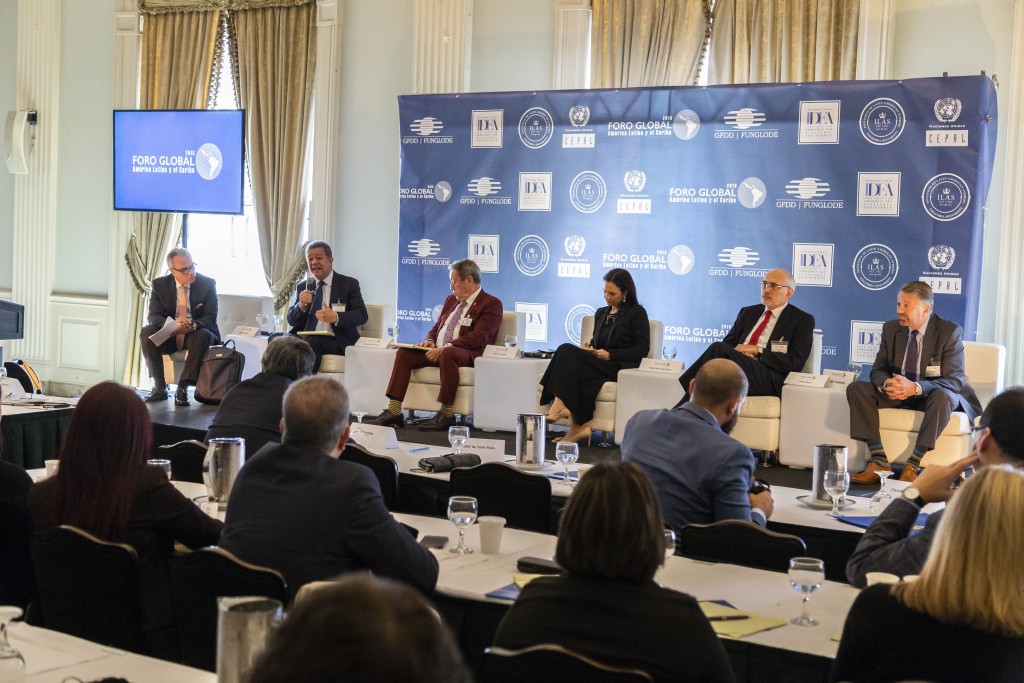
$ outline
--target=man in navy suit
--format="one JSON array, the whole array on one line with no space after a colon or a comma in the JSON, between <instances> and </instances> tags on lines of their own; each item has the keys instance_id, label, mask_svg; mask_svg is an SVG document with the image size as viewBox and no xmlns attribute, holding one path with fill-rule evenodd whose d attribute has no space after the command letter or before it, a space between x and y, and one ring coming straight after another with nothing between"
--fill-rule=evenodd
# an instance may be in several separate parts
<instances>
[{"instance_id":1,"label":"man in navy suit","mask_svg":"<svg viewBox=\"0 0 1024 683\"><path fill-rule=\"evenodd\" d=\"M795 280L789 272L783 269L776 269L767 273L761 284L761 304L742 308L728 333L721 342L714 343L678 378L685 391L682 403L688 399L688 387L703 365L713 358L726 358L738 364L748 378L750 396L780 396L786 376L791 372L802 370L813 346L814 317L789 303L795 289Z\"/></svg>"},{"instance_id":2,"label":"man in navy suit","mask_svg":"<svg viewBox=\"0 0 1024 683\"><path fill-rule=\"evenodd\" d=\"M189 406L187 387L196 384L203 359L208 348L219 340L219 329L217 323L218 304L215 280L197 273L190 253L185 248L175 248L167 254L167 263L171 274L153 279L149 307L148 323L140 333L141 351L155 385L145 401L151 402L167 400L168 396L162 356L183 350L188 352L175 395L175 405ZM161 330L169 317L176 321L175 334L160 345L154 343L149 337Z\"/></svg>"},{"instance_id":3,"label":"man in navy suit","mask_svg":"<svg viewBox=\"0 0 1024 683\"><path fill-rule=\"evenodd\" d=\"M678 532L689 523L709 523L726 519L742 519L764 526L774 510L771 491L750 494L755 465L753 454L749 448L729 435L736 421L747 392L748 380L738 365L726 359L712 359L703 365L689 385L690 400L671 409L644 410L637 413L627 423L621 446L622 460L633 462L645 470L658 494L665 520Z\"/></svg>"},{"instance_id":4,"label":"man in navy suit","mask_svg":"<svg viewBox=\"0 0 1024 683\"><path fill-rule=\"evenodd\" d=\"M306 257L309 271L313 277L297 284L295 302L288 311L287 320L292 327L288 333L294 335L304 331L311 332L315 331L329 333L322 335L303 335L314 351L315 357L314 373L319 370L323 354L344 355L347 347L355 343L359 336L358 327L366 323L368 319L358 280L333 271L333 255L330 245L323 241L313 241L306 246Z\"/></svg>"},{"instance_id":5,"label":"man in navy suit","mask_svg":"<svg viewBox=\"0 0 1024 683\"><path fill-rule=\"evenodd\" d=\"M871 458L865 470L850 477L856 483L877 483L877 471L891 471L890 463L881 442L878 408L903 408L925 412L914 448L900 476L901 481L915 481L922 456L934 448L936 440L949 421L951 413L958 410L965 412L971 421L981 412L981 405L972 387L968 384L964 369L964 351L961 326L932 314L935 294L926 282L912 281L902 285L897 297L897 319L883 324L881 343L870 374L870 382L853 382L846 388L850 412L851 438L867 443Z\"/></svg>"}]
</instances>

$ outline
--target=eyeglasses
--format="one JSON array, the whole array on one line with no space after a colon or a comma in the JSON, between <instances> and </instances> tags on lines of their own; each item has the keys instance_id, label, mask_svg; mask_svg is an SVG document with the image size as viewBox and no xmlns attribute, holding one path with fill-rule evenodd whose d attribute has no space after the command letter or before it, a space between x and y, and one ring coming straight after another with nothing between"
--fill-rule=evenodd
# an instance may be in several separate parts
<instances>
[{"instance_id":1,"label":"eyeglasses","mask_svg":"<svg viewBox=\"0 0 1024 683\"><path fill-rule=\"evenodd\" d=\"M188 266L188 267L180 269L171 268L170 270L173 272L176 272L180 274L185 275L195 270L197 264L193 263Z\"/></svg>"},{"instance_id":2,"label":"eyeglasses","mask_svg":"<svg viewBox=\"0 0 1024 683\"><path fill-rule=\"evenodd\" d=\"M984 429L988 428L988 425L976 425L971 427L971 431L972 435Z\"/></svg>"},{"instance_id":3,"label":"eyeglasses","mask_svg":"<svg viewBox=\"0 0 1024 683\"><path fill-rule=\"evenodd\" d=\"M762 289L767 287L773 290L778 290L784 288L791 289L788 285L774 283L766 281L761 281L760 286Z\"/></svg>"}]
</instances>

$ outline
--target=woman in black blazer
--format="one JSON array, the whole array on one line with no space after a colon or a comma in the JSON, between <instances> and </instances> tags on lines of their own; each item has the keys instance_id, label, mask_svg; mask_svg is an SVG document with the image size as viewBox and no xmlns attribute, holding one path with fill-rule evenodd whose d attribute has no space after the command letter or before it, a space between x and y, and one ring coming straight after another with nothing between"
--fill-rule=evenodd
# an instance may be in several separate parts
<instances>
[{"instance_id":1,"label":"woman in black blazer","mask_svg":"<svg viewBox=\"0 0 1024 683\"><path fill-rule=\"evenodd\" d=\"M626 269L613 269L604 276L604 296L607 306L596 311L593 337L580 347L566 343L558 348L541 380L542 389L541 404L552 403L546 418L549 422L568 417L570 421L570 430L559 440L575 442L590 441L591 430L587 423L592 419L597 396L605 382L616 380L619 370L637 367L650 350L649 320L646 310L638 303L633 278Z\"/></svg>"}]
</instances>

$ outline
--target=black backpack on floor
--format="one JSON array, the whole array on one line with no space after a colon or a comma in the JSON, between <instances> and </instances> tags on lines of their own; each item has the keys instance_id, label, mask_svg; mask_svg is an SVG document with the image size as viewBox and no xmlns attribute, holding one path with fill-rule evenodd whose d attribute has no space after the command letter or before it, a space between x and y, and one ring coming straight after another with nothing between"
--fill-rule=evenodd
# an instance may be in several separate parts
<instances>
[{"instance_id":1,"label":"black backpack on floor","mask_svg":"<svg viewBox=\"0 0 1024 683\"><path fill-rule=\"evenodd\" d=\"M227 392L241 381L245 359L243 354L234 349L235 345L234 340L228 340L226 344L211 346L205 353L194 392L194 396L197 401L207 404L219 404Z\"/></svg>"}]
</instances>

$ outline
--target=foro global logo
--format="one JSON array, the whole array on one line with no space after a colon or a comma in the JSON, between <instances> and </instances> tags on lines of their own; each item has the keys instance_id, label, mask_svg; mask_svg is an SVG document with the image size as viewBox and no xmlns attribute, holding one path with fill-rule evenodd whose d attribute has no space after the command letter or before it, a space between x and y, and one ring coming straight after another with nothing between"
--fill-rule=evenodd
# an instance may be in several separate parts
<instances>
[{"instance_id":1,"label":"foro global logo","mask_svg":"<svg viewBox=\"0 0 1024 683\"><path fill-rule=\"evenodd\" d=\"M497 194L501 189L501 183L495 179L490 177L483 177L472 180L467 186L469 191L478 196L483 197Z\"/></svg>"},{"instance_id":2,"label":"foro global logo","mask_svg":"<svg viewBox=\"0 0 1024 683\"><path fill-rule=\"evenodd\" d=\"M807 177L804 178L791 180L786 186L787 193L800 199L806 200L825 196L830 191L830 184L817 178Z\"/></svg>"},{"instance_id":3,"label":"foro global logo","mask_svg":"<svg viewBox=\"0 0 1024 683\"><path fill-rule=\"evenodd\" d=\"M698 114L692 110L685 109L678 112L673 119L672 125L675 136L682 140L691 140L698 134L701 124L701 122Z\"/></svg>"},{"instance_id":4,"label":"foro global logo","mask_svg":"<svg viewBox=\"0 0 1024 683\"><path fill-rule=\"evenodd\" d=\"M218 146L212 143L204 143L197 151L195 158L195 168L199 176L205 180L214 180L220 173L223 166L223 159L222 154Z\"/></svg>"},{"instance_id":5,"label":"foro global logo","mask_svg":"<svg viewBox=\"0 0 1024 683\"><path fill-rule=\"evenodd\" d=\"M421 136L427 136L439 133L444 128L442 120L431 117L426 117L414 120L410 125L411 132Z\"/></svg>"},{"instance_id":6,"label":"foro global logo","mask_svg":"<svg viewBox=\"0 0 1024 683\"><path fill-rule=\"evenodd\" d=\"M437 255L440 251L440 244L432 240L425 238L413 241L408 244L408 249L410 253L420 258L425 258Z\"/></svg>"}]
</instances>

